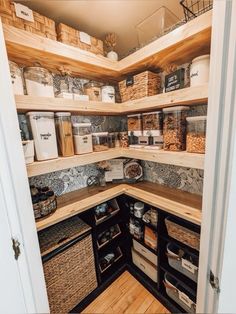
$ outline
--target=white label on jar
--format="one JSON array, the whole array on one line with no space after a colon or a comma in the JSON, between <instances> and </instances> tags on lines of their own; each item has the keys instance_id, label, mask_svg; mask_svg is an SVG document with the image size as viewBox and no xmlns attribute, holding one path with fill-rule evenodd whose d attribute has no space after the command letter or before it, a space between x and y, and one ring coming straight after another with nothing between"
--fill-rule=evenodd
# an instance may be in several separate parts
<instances>
[{"instance_id":1,"label":"white label on jar","mask_svg":"<svg viewBox=\"0 0 236 314\"><path fill-rule=\"evenodd\" d=\"M179 293L179 299L190 308L192 307L193 301L184 293L180 291L178 291Z\"/></svg>"},{"instance_id":2,"label":"white label on jar","mask_svg":"<svg viewBox=\"0 0 236 314\"><path fill-rule=\"evenodd\" d=\"M28 7L23 5L19 3L14 3L15 7L15 12L17 17L21 18L30 22L34 22L34 20L33 11L29 8Z\"/></svg>"},{"instance_id":3,"label":"white label on jar","mask_svg":"<svg viewBox=\"0 0 236 314\"><path fill-rule=\"evenodd\" d=\"M186 269L190 272L194 274L195 272L198 268L190 262L188 260L184 259L182 259L182 267Z\"/></svg>"},{"instance_id":4,"label":"white label on jar","mask_svg":"<svg viewBox=\"0 0 236 314\"><path fill-rule=\"evenodd\" d=\"M91 36L84 32L79 32L79 37L81 42L87 44L87 45L91 45Z\"/></svg>"}]
</instances>

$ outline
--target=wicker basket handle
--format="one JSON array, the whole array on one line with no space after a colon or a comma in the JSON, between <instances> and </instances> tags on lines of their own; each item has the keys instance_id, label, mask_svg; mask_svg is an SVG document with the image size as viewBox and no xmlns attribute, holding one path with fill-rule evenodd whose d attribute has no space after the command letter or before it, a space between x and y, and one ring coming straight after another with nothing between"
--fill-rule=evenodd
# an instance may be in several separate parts
<instances>
[{"instance_id":1,"label":"wicker basket handle","mask_svg":"<svg viewBox=\"0 0 236 314\"><path fill-rule=\"evenodd\" d=\"M60 240L58 240L57 244L59 244L67 240L68 238L69 237L65 237L61 238Z\"/></svg>"}]
</instances>

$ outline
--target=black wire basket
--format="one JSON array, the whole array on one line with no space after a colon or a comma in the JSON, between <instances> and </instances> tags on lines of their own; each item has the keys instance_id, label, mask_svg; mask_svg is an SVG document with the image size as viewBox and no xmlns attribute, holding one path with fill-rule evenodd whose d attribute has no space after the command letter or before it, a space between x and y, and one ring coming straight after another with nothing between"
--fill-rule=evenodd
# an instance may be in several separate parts
<instances>
[{"instance_id":1,"label":"black wire basket","mask_svg":"<svg viewBox=\"0 0 236 314\"><path fill-rule=\"evenodd\" d=\"M183 8L184 13L186 22L212 9L213 5L213 0L180 0L180 3Z\"/></svg>"}]
</instances>

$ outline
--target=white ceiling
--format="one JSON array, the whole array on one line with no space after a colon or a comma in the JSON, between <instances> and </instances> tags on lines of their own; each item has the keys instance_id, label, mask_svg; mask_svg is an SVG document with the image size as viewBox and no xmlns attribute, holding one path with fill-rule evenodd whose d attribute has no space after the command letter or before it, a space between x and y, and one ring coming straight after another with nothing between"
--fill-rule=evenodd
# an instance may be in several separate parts
<instances>
[{"instance_id":1,"label":"white ceiling","mask_svg":"<svg viewBox=\"0 0 236 314\"><path fill-rule=\"evenodd\" d=\"M32 9L44 15L53 19L57 22L61 22L88 33L93 36L104 40L105 33L115 32L118 36L117 51L121 56L127 54L128 51L138 46L138 42L137 31L135 26L162 6L165 6L173 12L177 16L182 19L183 15L182 8L180 5L178 0L75 0L71 1L55 0L15 0L26 5Z\"/></svg>"}]
</instances>

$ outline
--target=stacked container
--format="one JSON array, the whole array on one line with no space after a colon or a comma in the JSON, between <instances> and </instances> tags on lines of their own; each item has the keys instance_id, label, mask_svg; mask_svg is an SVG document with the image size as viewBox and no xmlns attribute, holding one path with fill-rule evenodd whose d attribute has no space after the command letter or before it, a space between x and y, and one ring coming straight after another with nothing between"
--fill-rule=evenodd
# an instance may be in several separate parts
<instances>
[{"instance_id":1,"label":"stacked container","mask_svg":"<svg viewBox=\"0 0 236 314\"><path fill-rule=\"evenodd\" d=\"M53 83L53 79L51 73L46 69L39 67L26 67L24 70L24 76L26 84L27 94L30 95L35 96L50 97L54 97Z\"/></svg>"},{"instance_id":2,"label":"stacked container","mask_svg":"<svg viewBox=\"0 0 236 314\"><path fill-rule=\"evenodd\" d=\"M72 134L71 117L71 113L65 112L58 112L56 113L55 114L55 120L57 137L57 141L58 145L59 153L61 156L66 157L74 155L74 150Z\"/></svg>"},{"instance_id":3,"label":"stacked container","mask_svg":"<svg viewBox=\"0 0 236 314\"><path fill-rule=\"evenodd\" d=\"M92 143L91 124L92 123L77 123L73 124L73 133L75 149L75 153L78 154L84 154L89 153L93 151Z\"/></svg>"},{"instance_id":4,"label":"stacked container","mask_svg":"<svg viewBox=\"0 0 236 314\"><path fill-rule=\"evenodd\" d=\"M205 153L205 149L206 131L206 116L197 116L195 117L188 117L187 120L187 151L191 153Z\"/></svg>"}]
</instances>

